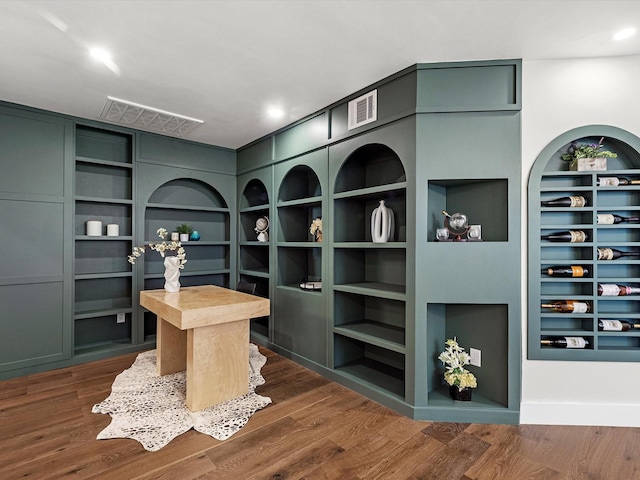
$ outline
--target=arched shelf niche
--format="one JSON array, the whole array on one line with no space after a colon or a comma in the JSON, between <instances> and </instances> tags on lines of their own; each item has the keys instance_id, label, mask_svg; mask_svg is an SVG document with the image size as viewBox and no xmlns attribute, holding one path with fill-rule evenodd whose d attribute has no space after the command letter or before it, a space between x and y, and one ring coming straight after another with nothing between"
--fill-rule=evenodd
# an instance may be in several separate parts
<instances>
[{"instance_id":1,"label":"arched shelf niche","mask_svg":"<svg viewBox=\"0 0 640 480\"><path fill-rule=\"evenodd\" d=\"M156 233L159 228L164 228L171 234L179 225L188 224L201 235L199 241L189 241L184 244L187 255L187 263L181 273L181 285L186 286L212 284L229 287L230 255L230 213L226 202L221 194L210 185L199 180L187 178L178 178L162 184L151 194L145 208L144 229L145 241L160 241ZM162 276L164 269L161 255L145 255L145 289L162 288Z\"/></svg>"},{"instance_id":2,"label":"arched shelf niche","mask_svg":"<svg viewBox=\"0 0 640 480\"><path fill-rule=\"evenodd\" d=\"M633 329L627 332L599 331L598 319L622 319L634 324L640 323L640 313L636 310L640 296L598 296L598 284L621 284L640 287L640 257L625 257L614 260L599 259L598 250L605 248L613 248L625 251L640 251L640 225L636 223L604 224L598 222L598 216L605 213L623 216L640 216L640 185L599 186L599 178L612 177L640 180L640 139L626 131L612 126L591 125L575 128L557 137L539 154L531 170L528 188L529 296L528 355L530 359L555 360L640 361L640 332ZM606 171L570 171L567 163L560 158L573 143L597 144L602 140L602 149L617 153L617 158L608 158ZM582 313L557 313L540 305L562 300L572 300L590 305L590 310ZM542 240L540 236L559 231L582 231L586 233L586 241L561 243ZM543 345L542 341L558 337L581 337L587 342L584 348L558 349ZM586 205L579 207L559 207L541 206L542 201L577 195L586 198ZM589 274L573 277L559 277L547 274L549 266L585 267Z\"/></svg>"},{"instance_id":3,"label":"arched shelf niche","mask_svg":"<svg viewBox=\"0 0 640 480\"><path fill-rule=\"evenodd\" d=\"M358 148L346 158L337 175L334 188L334 215L333 222L334 242L371 242L370 218L373 211L379 204L380 200L384 200L386 206L393 211L395 227L389 242L406 242L406 176L404 167L400 158L391 148L381 144L368 144Z\"/></svg>"}]
</instances>

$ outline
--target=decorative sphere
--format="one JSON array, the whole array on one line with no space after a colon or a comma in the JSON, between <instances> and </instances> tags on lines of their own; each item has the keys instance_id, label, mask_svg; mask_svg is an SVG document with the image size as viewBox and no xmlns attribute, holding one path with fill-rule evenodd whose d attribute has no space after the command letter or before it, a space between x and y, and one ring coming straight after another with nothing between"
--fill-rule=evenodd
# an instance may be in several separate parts
<instances>
[{"instance_id":1,"label":"decorative sphere","mask_svg":"<svg viewBox=\"0 0 640 480\"><path fill-rule=\"evenodd\" d=\"M463 230L467 228L468 222L467 216L461 213L454 213L449 220L449 225L452 229L459 230Z\"/></svg>"},{"instance_id":2,"label":"decorative sphere","mask_svg":"<svg viewBox=\"0 0 640 480\"><path fill-rule=\"evenodd\" d=\"M258 232L263 232L267 230L269 225L268 219L265 217L261 217L256 220L256 226L255 231Z\"/></svg>"}]
</instances>

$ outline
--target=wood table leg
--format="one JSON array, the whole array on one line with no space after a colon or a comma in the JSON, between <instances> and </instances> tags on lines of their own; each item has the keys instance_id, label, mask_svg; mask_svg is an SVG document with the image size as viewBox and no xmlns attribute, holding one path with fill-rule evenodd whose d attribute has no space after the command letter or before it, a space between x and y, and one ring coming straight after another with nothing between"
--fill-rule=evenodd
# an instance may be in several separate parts
<instances>
[{"instance_id":1,"label":"wood table leg","mask_svg":"<svg viewBox=\"0 0 640 480\"><path fill-rule=\"evenodd\" d=\"M187 332L179 329L159 316L157 316L157 332L156 336L157 352L157 374L164 375L179 372L186 369L187 336Z\"/></svg>"},{"instance_id":2,"label":"wood table leg","mask_svg":"<svg viewBox=\"0 0 640 480\"><path fill-rule=\"evenodd\" d=\"M249 329L249 319L196 328L188 330L187 341L187 382L186 405L192 411L197 411L215 404L221 403L248 393Z\"/></svg>"}]
</instances>

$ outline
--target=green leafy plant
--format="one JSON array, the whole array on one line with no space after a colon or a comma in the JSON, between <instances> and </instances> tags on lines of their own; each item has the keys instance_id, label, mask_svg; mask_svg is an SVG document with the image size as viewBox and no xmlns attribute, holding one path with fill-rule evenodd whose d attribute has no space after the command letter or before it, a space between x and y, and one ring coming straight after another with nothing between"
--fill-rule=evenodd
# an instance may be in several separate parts
<instances>
[{"instance_id":1,"label":"green leafy plant","mask_svg":"<svg viewBox=\"0 0 640 480\"><path fill-rule=\"evenodd\" d=\"M182 224L176 227L176 231L181 234L189 234L189 235L193 232L193 228L189 225L185 223L186 224Z\"/></svg>"},{"instance_id":2,"label":"green leafy plant","mask_svg":"<svg viewBox=\"0 0 640 480\"><path fill-rule=\"evenodd\" d=\"M477 387L477 383L475 375L463 367L470 363L470 357L458 343L456 337L446 340L446 350L440 354L438 358L445 366L444 378L448 385L455 386L461 391L466 388L473 388Z\"/></svg>"},{"instance_id":3,"label":"green leafy plant","mask_svg":"<svg viewBox=\"0 0 640 480\"><path fill-rule=\"evenodd\" d=\"M603 136L597 144L592 143L590 144L579 144L573 141L565 154L561 155L561 159L564 161L574 161L583 158L593 158L602 157L613 158L617 157L617 154L613 152L605 150L601 150L604 138Z\"/></svg>"}]
</instances>

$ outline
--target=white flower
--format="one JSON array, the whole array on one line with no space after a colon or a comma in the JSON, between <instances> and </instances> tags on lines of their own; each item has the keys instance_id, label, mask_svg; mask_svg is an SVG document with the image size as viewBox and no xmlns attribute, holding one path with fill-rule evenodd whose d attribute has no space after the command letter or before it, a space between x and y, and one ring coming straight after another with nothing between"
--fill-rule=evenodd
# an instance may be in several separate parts
<instances>
[{"instance_id":1,"label":"white flower","mask_svg":"<svg viewBox=\"0 0 640 480\"><path fill-rule=\"evenodd\" d=\"M147 246L152 250L157 251L162 257L166 256L168 252L176 252L176 256L180 261L179 268L184 270L184 264L187 262L186 257L186 253L180 242L173 241L169 242L165 241L168 233L165 228L160 228L156 231L158 235L163 241L159 243L151 243ZM136 261L145 251L145 247L134 246L131 255L128 256L128 262L134 265Z\"/></svg>"},{"instance_id":2,"label":"white flower","mask_svg":"<svg viewBox=\"0 0 640 480\"><path fill-rule=\"evenodd\" d=\"M456 337L446 340L446 350L440 354L438 358L445 366L445 370L444 377L446 382L451 386L457 386L460 391L466 388L474 388L478 385L475 376L463 367L470 363L470 356L465 352L463 348L458 345Z\"/></svg>"}]
</instances>

